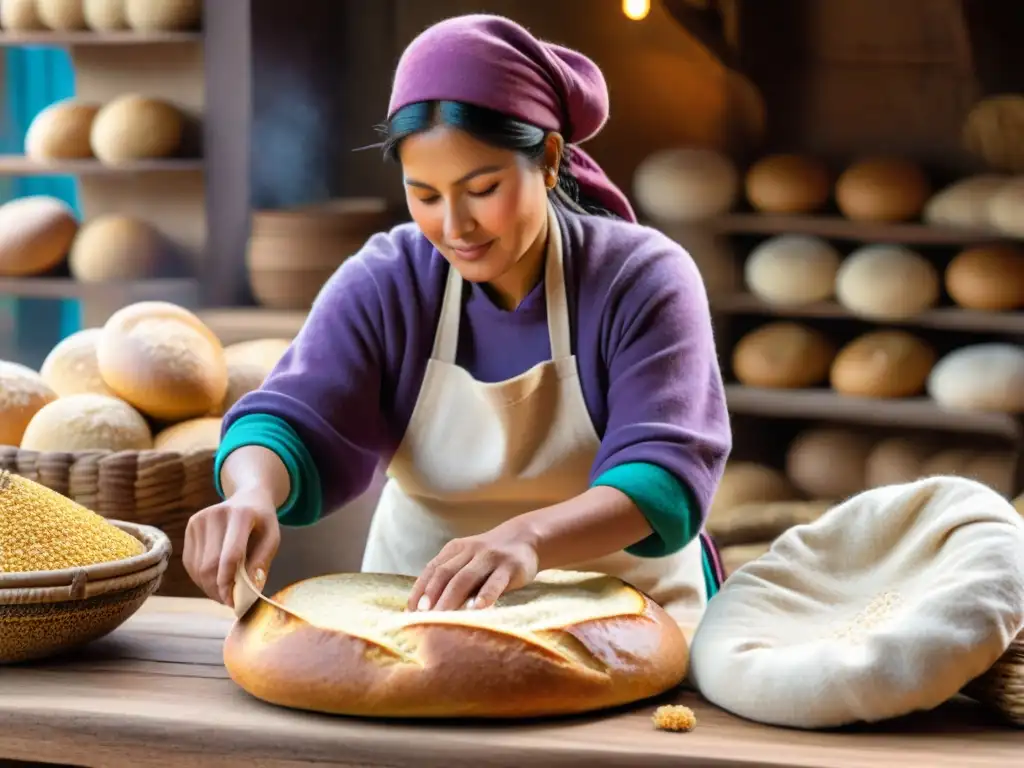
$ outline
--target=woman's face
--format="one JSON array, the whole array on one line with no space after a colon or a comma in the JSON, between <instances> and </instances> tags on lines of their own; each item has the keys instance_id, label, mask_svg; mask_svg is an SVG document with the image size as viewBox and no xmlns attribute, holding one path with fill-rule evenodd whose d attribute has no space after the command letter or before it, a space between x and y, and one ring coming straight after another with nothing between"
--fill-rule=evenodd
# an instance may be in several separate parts
<instances>
[{"instance_id":1,"label":"woman's face","mask_svg":"<svg viewBox=\"0 0 1024 768\"><path fill-rule=\"evenodd\" d=\"M400 153L408 205L412 218L434 246L466 280L481 283L500 283L502 278L516 272L526 254L541 250L546 239L547 213L547 182L551 177L545 167L515 152L490 146L457 129L442 125L409 137L402 142ZM561 147L553 147L552 155L557 159Z\"/></svg>"}]
</instances>

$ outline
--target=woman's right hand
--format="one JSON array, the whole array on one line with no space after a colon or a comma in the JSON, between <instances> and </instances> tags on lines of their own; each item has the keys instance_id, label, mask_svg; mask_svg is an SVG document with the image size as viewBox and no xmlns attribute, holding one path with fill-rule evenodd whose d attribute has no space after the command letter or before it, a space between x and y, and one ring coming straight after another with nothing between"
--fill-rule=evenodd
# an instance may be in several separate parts
<instances>
[{"instance_id":1,"label":"woman's right hand","mask_svg":"<svg viewBox=\"0 0 1024 768\"><path fill-rule=\"evenodd\" d=\"M270 493L259 490L237 491L222 502L197 512L190 518L186 529L183 552L183 564L191 579L211 598L233 608L233 591L236 573L241 561L245 556L250 577L257 587L261 588L280 543L280 525L277 518L277 510ZM261 572L262 578L257 577L257 571Z\"/></svg>"}]
</instances>

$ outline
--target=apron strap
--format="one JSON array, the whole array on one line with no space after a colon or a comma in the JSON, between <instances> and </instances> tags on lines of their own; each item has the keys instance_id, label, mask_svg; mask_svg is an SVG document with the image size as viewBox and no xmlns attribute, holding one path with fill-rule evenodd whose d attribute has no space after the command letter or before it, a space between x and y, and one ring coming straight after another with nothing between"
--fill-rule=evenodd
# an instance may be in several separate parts
<instances>
[{"instance_id":1,"label":"apron strap","mask_svg":"<svg viewBox=\"0 0 1024 768\"><path fill-rule=\"evenodd\" d=\"M570 357L572 352L568 305L564 271L564 255L561 229L553 206L549 201L548 249L547 247L545 277L548 326L552 360L557 360Z\"/></svg>"},{"instance_id":2,"label":"apron strap","mask_svg":"<svg viewBox=\"0 0 1024 768\"><path fill-rule=\"evenodd\" d=\"M548 211L548 244L546 256L545 277L546 302L551 356L554 360L570 357L572 353L568 305L564 273L564 257L561 229L553 207L549 202ZM459 271L449 265L447 281L431 358L447 364L455 364L460 324L462 289L463 282Z\"/></svg>"},{"instance_id":3,"label":"apron strap","mask_svg":"<svg viewBox=\"0 0 1024 768\"><path fill-rule=\"evenodd\" d=\"M462 288L462 279L457 269L449 265L447 282L437 329L435 336L432 354L432 358L441 362L454 365L456 357L460 323Z\"/></svg>"}]
</instances>

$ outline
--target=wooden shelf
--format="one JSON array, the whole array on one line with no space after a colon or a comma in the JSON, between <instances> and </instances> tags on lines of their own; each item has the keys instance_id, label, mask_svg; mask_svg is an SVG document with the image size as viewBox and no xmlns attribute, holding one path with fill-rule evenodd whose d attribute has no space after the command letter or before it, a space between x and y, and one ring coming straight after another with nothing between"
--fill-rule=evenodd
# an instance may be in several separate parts
<instances>
[{"instance_id":1,"label":"wooden shelf","mask_svg":"<svg viewBox=\"0 0 1024 768\"><path fill-rule=\"evenodd\" d=\"M0 296L39 299L91 299L108 300L127 296L131 301L154 300L163 300L194 307L197 301L199 286L198 281L191 279L159 279L136 281L85 283L69 278L41 277L0 277Z\"/></svg>"},{"instance_id":2,"label":"wooden shelf","mask_svg":"<svg viewBox=\"0 0 1024 768\"><path fill-rule=\"evenodd\" d=\"M1010 414L978 412L954 411L943 408L928 398L890 399L875 399L844 396L828 389L778 390L747 387L733 384L726 387L726 395L730 411L737 414L756 415L777 418L792 418L809 419L913 429L930 429L995 436L1014 441L1022 440L1021 420Z\"/></svg>"},{"instance_id":3,"label":"wooden shelf","mask_svg":"<svg viewBox=\"0 0 1024 768\"><path fill-rule=\"evenodd\" d=\"M203 37L202 32L137 32L128 30L122 31L100 32L82 30L65 32L45 31L14 31L0 33L0 47L23 46L54 46L58 47L75 46L143 45L185 43L201 41Z\"/></svg>"},{"instance_id":4,"label":"wooden shelf","mask_svg":"<svg viewBox=\"0 0 1024 768\"><path fill-rule=\"evenodd\" d=\"M1008 235L986 230L972 230L933 226L920 223L890 223L854 221L838 216L797 216L749 213L735 213L695 223L724 234L760 234L767 235L790 234L816 235L823 238L855 241L863 243L886 243L925 246L965 246L976 243L1012 240Z\"/></svg>"},{"instance_id":5,"label":"wooden shelf","mask_svg":"<svg viewBox=\"0 0 1024 768\"><path fill-rule=\"evenodd\" d=\"M94 159L58 161L51 163L41 163L30 159L22 155L0 155L0 175L33 176L76 175L100 175L104 176L149 173L201 173L204 168L203 160L190 158L139 161L124 166L108 166Z\"/></svg>"},{"instance_id":6,"label":"wooden shelf","mask_svg":"<svg viewBox=\"0 0 1024 768\"><path fill-rule=\"evenodd\" d=\"M901 319L880 319L857 315L836 302L823 302L804 305L773 305L751 294L740 293L711 297L712 312L739 315L767 315L780 318L856 319L880 325L918 327L954 331L1011 334L1024 334L1024 312L987 312L948 307L934 309Z\"/></svg>"},{"instance_id":7,"label":"wooden shelf","mask_svg":"<svg viewBox=\"0 0 1024 768\"><path fill-rule=\"evenodd\" d=\"M204 309L198 313L203 322L226 344L262 338L293 338L297 335L306 319L308 313L304 311L275 310L256 307L230 307L222 308Z\"/></svg>"}]
</instances>

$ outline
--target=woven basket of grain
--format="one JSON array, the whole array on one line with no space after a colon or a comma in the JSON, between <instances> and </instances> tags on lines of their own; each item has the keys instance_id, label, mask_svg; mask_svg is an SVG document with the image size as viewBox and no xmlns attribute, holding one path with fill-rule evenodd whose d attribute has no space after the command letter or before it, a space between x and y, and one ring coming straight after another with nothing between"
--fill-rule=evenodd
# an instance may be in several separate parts
<instances>
[{"instance_id":1,"label":"woven basket of grain","mask_svg":"<svg viewBox=\"0 0 1024 768\"><path fill-rule=\"evenodd\" d=\"M1022 633L992 667L965 687L963 694L976 700L988 708L996 712L1009 722L1019 727L1024 727L1024 633Z\"/></svg>"},{"instance_id":2,"label":"woven basket of grain","mask_svg":"<svg viewBox=\"0 0 1024 768\"><path fill-rule=\"evenodd\" d=\"M181 559L186 526L192 514L219 501L213 480L214 451L202 450L185 453L158 451L83 452L77 453L38 452L0 445L0 468L34 481L63 495L108 519L155 528L168 537L170 552L167 570L156 594L168 596L202 596L185 571Z\"/></svg>"}]
</instances>

